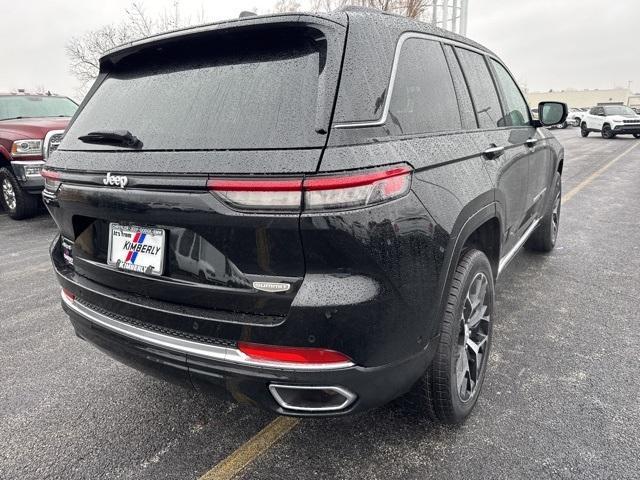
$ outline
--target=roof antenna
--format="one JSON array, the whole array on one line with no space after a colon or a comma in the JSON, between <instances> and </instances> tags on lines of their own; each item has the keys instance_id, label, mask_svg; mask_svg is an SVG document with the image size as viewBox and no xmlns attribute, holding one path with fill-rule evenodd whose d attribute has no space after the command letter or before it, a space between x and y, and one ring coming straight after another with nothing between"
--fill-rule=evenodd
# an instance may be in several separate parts
<instances>
[{"instance_id":1,"label":"roof antenna","mask_svg":"<svg viewBox=\"0 0 640 480\"><path fill-rule=\"evenodd\" d=\"M248 11L241 11L240 15L239 13L239 18L245 18L254 16L258 16L256 12Z\"/></svg>"}]
</instances>

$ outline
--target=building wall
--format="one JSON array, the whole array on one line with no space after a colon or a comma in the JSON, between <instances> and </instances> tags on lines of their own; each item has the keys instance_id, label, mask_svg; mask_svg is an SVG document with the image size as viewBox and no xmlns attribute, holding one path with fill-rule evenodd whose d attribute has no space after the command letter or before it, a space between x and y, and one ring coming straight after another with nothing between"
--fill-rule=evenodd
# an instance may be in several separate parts
<instances>
[{"instance_id":1,"label":"building wall","mask_svg":"<svg viewBox=\"0 0 640 480\"><path fill-rule=\"evenodd\" d=\"M582 108L587 107L591 107L600 103L621 103L625 105L636 106L640 106L640 96L635 95L635 97L629 89L621 88L620 89L598 90L575 90L547 92L527 92L526 96L529 103L534 108L540 101L561 101L566 103L571 107L577 107Z\"/></svg>"}]
</instances>

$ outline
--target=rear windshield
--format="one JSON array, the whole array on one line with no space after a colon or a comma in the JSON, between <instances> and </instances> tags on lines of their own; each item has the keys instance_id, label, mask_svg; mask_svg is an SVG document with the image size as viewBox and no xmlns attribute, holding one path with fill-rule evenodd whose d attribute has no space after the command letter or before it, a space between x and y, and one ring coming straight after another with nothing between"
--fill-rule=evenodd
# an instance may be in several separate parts
<instances>
[{"instance_id":1,"label":"rear windshield","mask_svg":"<svg viewBox=\"0 0 640 480\"><path fill-rule=\"evenodd\" d=\"M74 102L65 97L41 96L37 95L31 96L18 95L14 96L0 96L0 120L14 119L19 118L46 117L69 117L73 115L78 107Z\"/></svg>"},{"instance_id":2,"label":"rear windshield","mask_svg":"<svg viewBox=\"0 0 640 480\"><path fill-rule=\"evenodd\" d=\"M253 149L311 147L324 146L325 136L316 130L328 129L328 125L318 125L318 109L325 106L320 100L320 81L325 65L326 41L317 31L290 27L239 35L223 35L171 45L128 57L112 69L70 128L62 148L88 150L117 149L118 147L83 143L77 138L94 131L115 130L128 130L142 142L144 150Z\"/></svg>"}]
</instances>

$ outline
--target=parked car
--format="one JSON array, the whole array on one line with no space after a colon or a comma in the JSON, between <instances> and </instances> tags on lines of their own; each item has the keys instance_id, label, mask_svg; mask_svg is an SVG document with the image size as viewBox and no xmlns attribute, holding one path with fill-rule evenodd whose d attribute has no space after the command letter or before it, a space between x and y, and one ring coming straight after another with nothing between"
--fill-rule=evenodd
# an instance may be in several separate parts
<instances>
[{"instance_id":1,"label":"parked car","mask_svg":"<svg viewBox=\"0 0 640 480\"><path fill-rule=\"evenodd\" d=\"M631 134L636 138L640 138L640 115L638 114L629 107L620 105L607 105L593 107L587 115L582 119L581 126L581 135L586 138L590 132L600 132L603 137L609 139L622 134Z\"/></svg>"},{"instance_id":2,"label":"parked car","mask_svg":"<svg viewBox=\"0 0 640 480\"><path fill-rule=\"evenodd\" d=\"M412 389L432 418L449 423L462 422L475 405L484 380L491 343L494 312L494 282L523 245L538 251L552 251L558 233L564 149L544 127L565 121L566 105L554 102L540 103L541 121L533 121L521 91L500 59L481 45L423 23L374 11L349 8L330 14L253 17L156 36L112 50L100 62L100 77L43 173L47 183L42 196L61 233L51 246L51 258L62 289L62 304L79 336L131 366L197 389L230 393L234 398L290 416L344 415L382 405ZM209 245L195 249L193 238Z\"/></svg>"},{"instance_id":3,"label":"parked car","mask_svg":"<svg viewBox=\"0 0 640 480\"><path fill-rule=\"evenodd\" d=\"M578 128L582 122L582 120L589 112L590 108L578 108L579 111L575 113L574 117L573 115L574 125Z\"/></svg>"},{"instance_id":4,"label":"parked car","mask_svg":"<svg viewBox=\"0 0 640 480\"><path fill-rule=\"evenodd\" d=\"M581 122L581 118L585 115L585 109L579 108L569 108L569 112L567 116L566 122L574 126L579 127Z\"/></svg>"},{"instance_id":5,"label":"parked car","mask_svg":"<svg viewBox=\"0 0 640 480\"><path fill-rule=\"evenodd\" d=\"M70 118L77 109L77 104L68 98L55 95L33 95L20 92L15 94L0 94L0 186L1 190L0 201L11 218L22 219L32 216L37 211L44 182L40 174L45 158L51 150L56 148Z\"/></svg>"}]
</instances>

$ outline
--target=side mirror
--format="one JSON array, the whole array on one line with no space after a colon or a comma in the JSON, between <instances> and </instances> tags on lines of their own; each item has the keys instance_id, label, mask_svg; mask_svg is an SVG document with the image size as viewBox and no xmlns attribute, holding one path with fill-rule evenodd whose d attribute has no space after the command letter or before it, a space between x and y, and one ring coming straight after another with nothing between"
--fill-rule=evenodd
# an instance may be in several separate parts
<instances>
[{"instance_id":1,"label":"side mirror","mask_svg":"<svg viewBox=\"0 0 640 480\"><path fill-rule=\"evenodd\" d=\"M549 102L542 102L538 104L539 120L541 126L550 126L560 124L564 122L568 114L568 108L567 104L560 102L555 102L551 101Z\"/></svg>"}]
</instances>

